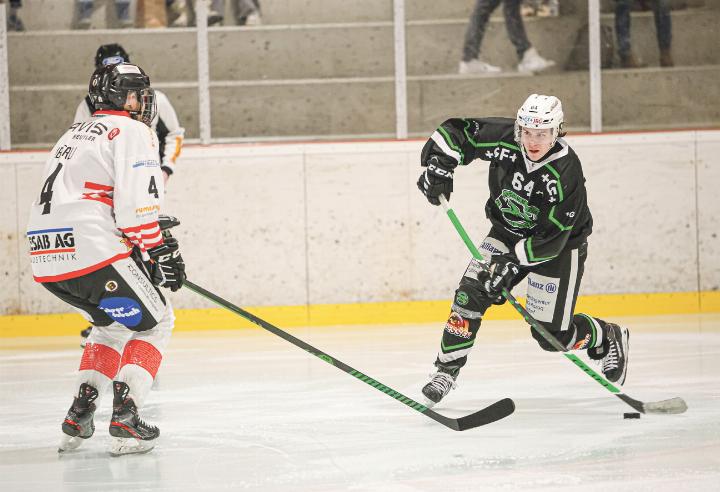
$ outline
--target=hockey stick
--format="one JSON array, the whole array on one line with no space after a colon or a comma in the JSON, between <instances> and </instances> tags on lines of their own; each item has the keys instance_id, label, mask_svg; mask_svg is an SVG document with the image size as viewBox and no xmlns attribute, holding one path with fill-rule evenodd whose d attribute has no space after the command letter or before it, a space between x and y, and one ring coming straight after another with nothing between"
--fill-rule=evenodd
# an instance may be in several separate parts
<instances>
[{"instance_id":1,"label":"hockey stick","mask_svg":"<svg viewBox=\"0 0 720 492\"><path fill-rule=\"evenodd\" d=\"M344 363L322 352L311 345L301 340L195 284L186 280L183 285L198 294L239 315L266 330L278 336L376 389L428 417L453 430L462 431L491 423L506 417L514 412L515 406L513 401L508 398L502 399L472 414L456 419L443 416L423 405L400 393Z\"/></svg>"},{"instance_id":2,"label":"hockey stick","mask_svg":"<svg viewBox=\"0 0 720 492\"><path fill-rule=\"evenodd\" d=\"M559 342L555 336L544 328L517 300L507 289L503 289L502 294L511 304L530 326L534 329L554 348L601 385L620 399L637 411L643 413L660 413L677 414L685 412L688 407L682 398L677 397L665 400L653 402L643 402L632 398L622 392L604 377L596 372ZM439 199L455 228L474 257L481 261L480 267L487 269L487 264L482 262L483 257L461 224L454 211L449 205L444 195L441 195Z\"/></svg>"}]
</instances>

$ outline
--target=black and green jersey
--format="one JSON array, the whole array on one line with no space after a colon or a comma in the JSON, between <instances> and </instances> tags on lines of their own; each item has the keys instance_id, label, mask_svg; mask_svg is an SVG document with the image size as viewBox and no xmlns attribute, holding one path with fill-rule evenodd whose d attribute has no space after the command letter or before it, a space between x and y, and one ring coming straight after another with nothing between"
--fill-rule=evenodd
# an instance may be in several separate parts
<instances>
[{"instance_id":1,"label":"black and green jersey","mask_svg":"<svg viewBox=\"0 0 720 492\"><path fill-rule=\"evenodd\" d=\"M530 161L514 138L514 119L504 118L456 119L446 120L433 134L423 148L421 161L426 164L431 157L436 156L442 166L451 169L469 164L476 159L490 161L489 174L490 196L485 207L486 215L494 225L493 229L507 245L513 248L520 265L532 265L549 260L559 255L563 249L578 247L592 231L592 219L587 203L585 180L579 158L563 139L559 139L549 153L539 162Z\"/></svg>"}]
</instances>

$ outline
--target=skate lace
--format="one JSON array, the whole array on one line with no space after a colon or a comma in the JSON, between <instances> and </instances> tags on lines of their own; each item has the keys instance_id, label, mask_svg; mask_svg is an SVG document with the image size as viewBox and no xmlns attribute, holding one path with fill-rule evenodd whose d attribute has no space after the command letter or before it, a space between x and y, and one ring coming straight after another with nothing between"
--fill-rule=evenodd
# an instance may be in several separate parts
<instances>
[{"instance_id":1,"label":"skate lace","mask_svg":"<svg viewBox=\"0 0 720 492\"><path fill-rule=\"evenodd\" d=\"M151 432L155 432L157 429L157 427L148 424L138 417L136 417L136 426L137 428L141 428Z\"/></svg>"},{"instance_id":2,"label":"skate lace","mask_svg":"<svg viewBox=\"0 0 720 492\"><path fill-rule=\"evenodd\" d=\"M608 353L602 361L602 368L604 373L608 373L606 372L617 369L619 365L619 359L618 354L617 341L611 339L608 348Z\"/></svg>"},{"instance_id":3,"label":"skate lace","mask_svg":"<svg viewBox=\"0 0 720 492\"><path fill-rule=\"evenodd\" d=\"M143 429L154 433L158 428L147 423L141 419L134 404L129 405L127 401L120 406L114 408L112 419L115 421L124 421L128 424L137 429Z\"/></svg>"},{"instance_id":4,"label":"skate lace","mask_svg":"<svg viewBox=\"0 0 720 492\"><path fill-rule=\"evenodd\" d=\"M443 372L438 372L434 374L429 374L432 378L429 384L433 387L440 391L444 395L452 389L456 388L457 385L451 375Z\"/></svg>"}]
</instances>

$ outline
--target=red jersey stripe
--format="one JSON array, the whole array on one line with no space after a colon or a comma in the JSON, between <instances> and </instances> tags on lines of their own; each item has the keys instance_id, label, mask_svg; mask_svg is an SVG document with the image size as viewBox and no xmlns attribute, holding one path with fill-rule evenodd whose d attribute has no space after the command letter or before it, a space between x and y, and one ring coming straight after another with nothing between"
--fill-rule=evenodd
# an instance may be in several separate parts
<instances>
[{"instance_id":1,"label":"red jersey stripe","mask_svg":"<svg viewBox=\"0 0 720 492\"><path fill-rule=\"evenodd\" d=\"M59 275L40 277L35 276L33 277L35 281L40 283L51 282L55 282L75 278L98 270L121 259L129 257L132 253L132 249L124 253L119 254L102 262L83 269Z\"/></svg>"},{"instance_id":2,"label":"red jersey stripe","mask_svg":"<svg viewBox=\"0 0 720 492\"><path fill-rule=\"evenodd\" d=\"M114 187L106 185L86 181L84 185L85 188L94 190L113 191Z\"/></svg>"},{"instance_id":3,"label":"red jersey stripe","mask_svg":"<svg viewBox=\"0 0 720 492\"><path fill-rule=\"evenodd\" d=\"M30 254L31 256L49 254L59 253L74 252L76 251L75 248L66 248L64 249L59 249L40 251L31 252Z\"/></svg>"},{"instance_id":4,"label":"red jersey stripe","mask_svg":"<svg viewBox=\"0 0 720 492\"><path fill-rule=\"evenodd\" d=\"M112 207L114 206L114 202L112 198L105 197L84 196L83 199L97 201L105 204Z\"/></svg>"},{"instance_id":5,"label":"red jersey stripe","mask_svg":"<svg viewBox=\"0 0 720 492\"><path fill-rule=\"evenodd\" d=\"M93 116L98 115L114 115L130 117L130 115L128 111L116 110L98 110L93 113Z\"/></svg>"},{"instance_id":6,"label":"red jersey stripe","mask_svg":"<svg viewBox=\"0 0 720 492\"><path fill-rule=\"evenodd\" d=\"M125 228L118 228L122 231L126 233L135 232L139 232L144 229L149 230L156 228L160 229L157 221L152 222L148 223L137 226L133 226Z\"/></svg>"}]
</instances>

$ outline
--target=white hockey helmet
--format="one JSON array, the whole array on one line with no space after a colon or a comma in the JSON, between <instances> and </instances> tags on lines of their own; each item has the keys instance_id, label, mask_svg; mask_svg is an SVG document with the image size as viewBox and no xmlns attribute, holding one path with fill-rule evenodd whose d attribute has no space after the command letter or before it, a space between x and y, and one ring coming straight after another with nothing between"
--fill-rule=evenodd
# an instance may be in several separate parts
<instances>
[{"instance_id":1,"label":"white hockey helmet","mask_svg":"<svg viewBox=\"0 0 720 492\"><path fill-rule=\"evenodd\" d=\"M545 129L553 129L553 144L558 137L562 135L562 130L564 119L561 101L557 97L537 94L532 94L527 98L518 111L515 124L515 137L517 142L520 143L520 128Z\"/></svg>"}]
</instances>

